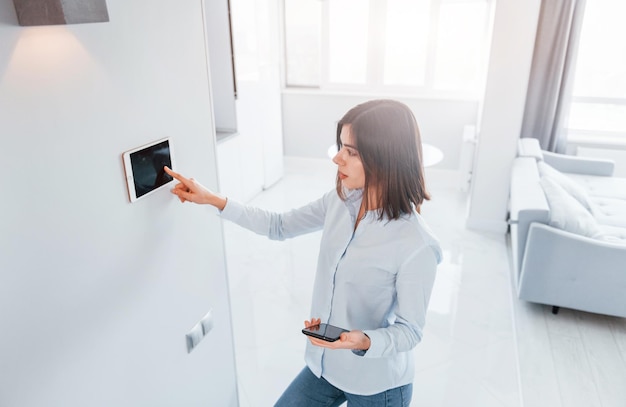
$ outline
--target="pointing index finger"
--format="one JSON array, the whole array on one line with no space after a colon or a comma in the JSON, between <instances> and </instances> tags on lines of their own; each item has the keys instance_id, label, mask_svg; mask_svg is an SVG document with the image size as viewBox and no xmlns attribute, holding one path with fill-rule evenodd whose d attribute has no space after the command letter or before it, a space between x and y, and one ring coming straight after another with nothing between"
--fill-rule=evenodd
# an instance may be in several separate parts
<instances>
[{"instance_id":1,"label":"pointing index finger","mask_svg":"<svg viewBox=\"0 0 626 407\"><path fill-rule=\"evenodd\" d=\"M175 179L177 180L187 187L189 187L191 183L192 184L191 180L172 170L168 167L164 165L164 169L166 173L167 173Z\"/></svg>"}]
</instances>

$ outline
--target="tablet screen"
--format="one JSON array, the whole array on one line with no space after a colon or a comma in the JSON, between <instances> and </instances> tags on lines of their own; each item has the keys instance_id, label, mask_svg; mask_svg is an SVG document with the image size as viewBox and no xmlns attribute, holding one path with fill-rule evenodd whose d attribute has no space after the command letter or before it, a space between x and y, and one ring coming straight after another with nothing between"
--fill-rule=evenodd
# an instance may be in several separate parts
<instances>
[{"instance_id":1,"label":"tablet screen","mask_svg":"<svg viewBox=\"0 0 626 407\"><path fill-rule=\"evenodd\" d=\"M152 145L140 150L130 153L130 162L132 169L136 199L150 192L171 181L174 179L163 170L164 165L172 169L169 140L165 140L157 144Z\"/></svg>"}]
</instances>

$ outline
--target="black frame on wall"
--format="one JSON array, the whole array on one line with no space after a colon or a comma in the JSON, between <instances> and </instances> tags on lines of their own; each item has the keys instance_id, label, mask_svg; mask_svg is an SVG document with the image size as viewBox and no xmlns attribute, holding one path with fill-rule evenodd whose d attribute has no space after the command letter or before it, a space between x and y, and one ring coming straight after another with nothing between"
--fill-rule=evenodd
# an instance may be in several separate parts
<instances>
[{"instance_id":1,"label":"black frame on wall","mask_svg":"<svg viewBox=\"0 0 626 407\"><path fill-rule=\"evenodd\" d=\"M108 22L109 18L106 0L13 0L17 15L19 26L28 26L53 25Z\"/></svg>"}]
</instances>

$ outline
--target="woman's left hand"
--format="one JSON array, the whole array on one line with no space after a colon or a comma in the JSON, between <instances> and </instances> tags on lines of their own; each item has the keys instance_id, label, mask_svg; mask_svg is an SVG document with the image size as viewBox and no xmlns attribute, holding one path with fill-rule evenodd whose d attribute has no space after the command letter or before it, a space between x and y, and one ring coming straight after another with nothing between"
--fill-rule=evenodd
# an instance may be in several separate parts
<instances>
[{"instance_id":1,"label":"woman's left hand","mask_svg":"<svg viewBox=\"0 0 626 407\"><path fill-rule=\"evenodd\" d=\"M331 342L308 336L308 338L313 345L331 349L339 349L362 350L368 350L370 346L370 341L369 337L359 330L353 330L353 331L341 333L340 337L337 341ZM305 322L305 327L308 327L312 325L319 324L319 319Z\"/></svg>"}]
</instances>

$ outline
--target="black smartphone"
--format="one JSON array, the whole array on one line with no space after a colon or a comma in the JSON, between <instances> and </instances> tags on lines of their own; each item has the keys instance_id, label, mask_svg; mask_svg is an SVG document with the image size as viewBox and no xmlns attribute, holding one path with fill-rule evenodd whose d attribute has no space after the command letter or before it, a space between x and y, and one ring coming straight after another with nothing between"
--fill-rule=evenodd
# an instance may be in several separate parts
<instances>
[{"instance_id":1,"label":"black smartphone","mask_svg":"<svg viewBox=\"0 0 626 407\"><path fill-rule=\"evenodd\" d=\"M326 341L333 342L339 340L341 332L349 332L348 330L324 323L321 324L302 329L302 333L306 335L314 337Z\"/></svg>"}]
</instances>

